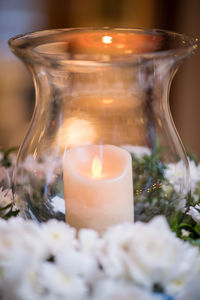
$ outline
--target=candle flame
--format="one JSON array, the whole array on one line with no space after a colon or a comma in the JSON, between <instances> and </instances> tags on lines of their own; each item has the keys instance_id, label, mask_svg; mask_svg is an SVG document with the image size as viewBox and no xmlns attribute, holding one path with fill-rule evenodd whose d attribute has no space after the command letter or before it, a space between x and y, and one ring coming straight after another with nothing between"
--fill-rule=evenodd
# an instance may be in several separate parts
<instances>
[{"instance_id":1,"label":"candle flame","mask_svg":"<svg viewBox=\"0 0 200 300\"><path fill-rule=\"evenodd\" d=\"M95 177L99 177L101 175L102 169L102 165L100 160L98 156L96 154L92 161L92 168L91 166L92 176Z\"/></svg>"}]
</instances>

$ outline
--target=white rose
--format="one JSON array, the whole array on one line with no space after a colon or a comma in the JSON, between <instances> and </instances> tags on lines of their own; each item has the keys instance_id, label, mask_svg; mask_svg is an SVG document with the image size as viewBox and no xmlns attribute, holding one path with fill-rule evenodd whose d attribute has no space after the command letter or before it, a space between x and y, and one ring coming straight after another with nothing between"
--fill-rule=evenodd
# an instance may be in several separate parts
<instances>
[{"instance_id":1,"label":"white rose","mask_svg":"<svg viewBox=\"0 0 200 300\"><path fill-rule=\"evenodd\" d=\"M108 279L103 279L98 281L93 291L93 296L89 299L92 300L114 300L112 299L119 300L161 300L160 296L154 295L150 292L144 290L135 286L130 282L129 282L122 280L115 280L107 278Z\"/></svg>"},{"instance_id":2,"label":"white rose","mask_svg":"<svg viewBox=\"0 0 200 300\"><path fill-rule=\"evenodd\" d=\"M196 272L198 273L194 273L193 277L191 279L187 284L183 290L182 290L180 295L177 300L190 300L188 299L195 300L199 300L200 296L200 284L199 286L200 278L200 272Z\"/></svg>"},{"instance_id":3,"label":"white rose","mask_svg":"<svg viewBox=\"0 0 200 300\"><path fill-rule=\"evenodd\" d=\"M41 260L45 257L45 249L41 239L39 226L30 221L25 221L19 218L13 218L6 222L0 221L0 255L1 285L2 299L18 299L22 300L28 299L32 300L31 296L35 294L33 289L37 272L37 270ZM31 294L29 298L25 297L27 291ZM37 297L34 299L40 299Z\"/></svg>"},{"instance_id":4,"label":"white rose","mask_svg":"<svg viewBox=\"0 0 200 300\"><path fill-rule=\"evenodd\" d=\"M164 289L166 293L175 294L181 290L190 277L191 271L196 268L198 255L198 250L177 238L175 236L170 230L164 217L157 217L148 223L142 223L138 222L133 225L119 226L111 229L105 236L104 254L101 261L106 273L110 276L115 278L124 277L128 279L131 279L136 283L143 286L147 289L152 290L157 286Z\"/></svg>"},{"instance_id":5,"label":"white rose","mask_svg":"<svg viewBox=\"0 0 200 300\"><path fill-rule=\"evenodd\" d=\"M165 176L167 180L171 183L177 193L181 193L180 192L186 195L190 188L190 178L186 178L186 167L182 160L177 163L172 163L168 164L166 169L165 172Z\"/></svg>"},{"instance_id":6,"label":"white rose","mask_svg":"<svg viewBox=\"0 0 200 300\"><path fill-rule=\"evenodd\" d=\"M71 227L65 223L54 219L47 222L48 223L43 223L41 227L41 239L42 239L45 246L48 250L49 253L53 255L58 255L64 248L69 246L70 245L71 247L75 247L78 243L75 237L76 236L76 232L75 228Z\"/></svg>"},{"instance_id":7,"label":"white rose","mask_svg":"<svg viewBox=\"0 0 200 300\"><path fill-rule=\"evenodd\" d=\"M41 264L40 269L38 276L41 289L44 289L46 295L45 299L50 299L47 297L55 295L55 299L68 299L75 300L80 299L80 300L84 299L85 296L87 292L87 288L84 282L84 280L77 276L75 276L71 274L65 270L54 264L46 262L46 263Z\"/></svg>"}]
</instances>

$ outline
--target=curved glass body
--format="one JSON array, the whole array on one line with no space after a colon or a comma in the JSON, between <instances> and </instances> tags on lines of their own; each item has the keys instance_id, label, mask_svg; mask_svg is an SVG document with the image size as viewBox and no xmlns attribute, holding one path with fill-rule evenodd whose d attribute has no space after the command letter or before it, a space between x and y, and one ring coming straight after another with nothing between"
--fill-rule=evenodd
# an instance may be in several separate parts
<instances>
[{"instance_id":1,"label":"curved glass body","mask_svg":"<svg viewBox=\"0 0 200 300\"><path fill-rule=\"evenodd\" d=\"M101 231L108 226L125 221L140 220L146 221L158 214L164 214L171 221L175 210L184 205L182 200L188 189L188 162L181 142L174 125L168 103L169 87L174 74L180 64L196 47L195 40L176 33L159 30L148 31L129 29L85 29L66 29L37 32L15 37L9 41L10 48L27 65L33 76L36 92L36 100L35 109L27 135L20 149L14 174L14 182L15 192L25 201L25 214L40 221L44 221L50 218L64 219L77 228L90 227Z\"/></svg>"}]
</instances>

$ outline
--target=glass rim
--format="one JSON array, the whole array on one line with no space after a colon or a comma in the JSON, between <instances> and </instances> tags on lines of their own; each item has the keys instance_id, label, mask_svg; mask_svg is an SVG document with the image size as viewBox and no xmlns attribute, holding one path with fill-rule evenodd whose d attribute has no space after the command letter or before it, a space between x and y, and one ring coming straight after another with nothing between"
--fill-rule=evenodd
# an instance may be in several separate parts
<instances>
[{"instance_id":1,"label":"glass rim","mask_svg":"<svg viewBox=\"0 0 200 300\"><path fill-rule=\"evenodd\" d=\"M135 64L141 63L142 60L147 61L158 59L173 57L176 60L181 60L193 53L198 47L199 39L188 35L162 29L127 28L123 27L119 28L111 27L77 27L72 28L66 28L43 30L17 35L9 39L8 43L12 52L23 59L35 62L37 61L48 65L52 63L64 66L68 65L79 66L84 66L88 65L92 67L110 65L123 65L129 63ZM154 38L160 35L173 39L179 43L175 48L175 46L168 49L164 49L156 51L148 51L141 53L132 53L125 55L121 54L122 58L120 61L116 60L98 60L94 58L86 59L67 58L68 51L61 55L58 53L51 54L43 52L39 49L40 46L60 43L58 37L64 35L69 36L70 34L99 33L97 32L129 34L133 34L150 36ZM112 54L110 58L113 58Z\"/></svg>"}]
</instances>

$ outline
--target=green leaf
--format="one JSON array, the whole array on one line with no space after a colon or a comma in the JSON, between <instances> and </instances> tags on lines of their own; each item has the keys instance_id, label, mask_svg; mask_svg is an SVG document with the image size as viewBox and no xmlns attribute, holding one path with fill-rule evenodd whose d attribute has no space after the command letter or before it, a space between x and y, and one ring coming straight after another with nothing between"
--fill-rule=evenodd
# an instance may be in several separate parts
<instances>
[{"instance_id":1,"label":"green leaf","mask_svg":"<svg viewBox=\"0 0 200 300\"><path fill-rule=\"evenodd\" d=\"M14 204L12 203L10 204L9 204L3 207L0 207L0 218L2 218L6 220L12 217L16 217L19 213L20 211L14 208Z\"/></svg>"},{"instance_id":2,"label":"green leaf","mask_svg":"<svg viewBox=\"0 0 200 300\"><path fill-rule=\"evenodd\" d=\"M4 214L6 215L2 217L7 220L8 219L12 217L16 217L19 213L21 211L17 210L13 210L15 211L11 210L6 214Z\"/></svg>"},{"instance_id":3,"label":"green leaf","mask_svg":"<svg viewBox=\"0 0 200 300\"><path fill-rule=\"evenodd\" d=\"M0 206L0 211L2 211L6 210L10 208L12 208L13 204L11 203L5 206L1 207Z\"/></svg>"},{"instance_id":4,"label":"green leaf","mask_svg":"<svg viewBox=\"0 0 200 300\"><path fill-rule=\"evenodd\" d=\"M196 224L194 227L194 231L200 236L200 226Z\"/></svg>"},{"instance_id":5,"label":"green leaf","mask_svg":"<svg viewBox=\"0 0 200 300\"><path fill-rule=\"evenodd\" d=\"M198 164L198 160L197 156L193 153L187 153L187 154L190 159L190 160L194 161L197 166Z\"/></svg>"},{"instance_id":6,"label":"green leaf","mask_svg":"<svg viewBox=\"0 0 200 300\"><path fill-rule=\"evenodd\" d=\"M194 232L194 227L191 225L186 223L182 223L178 225L179 230L180 229L184 229L191 232Z\"/></svg>"}]
</instances>

